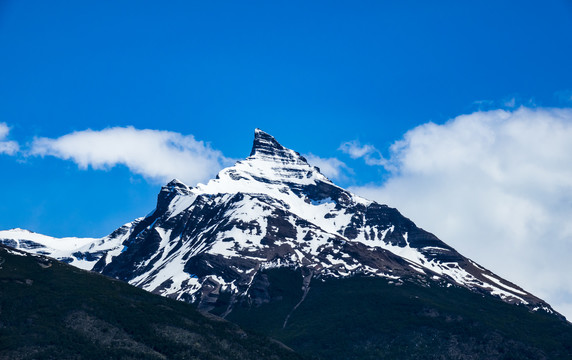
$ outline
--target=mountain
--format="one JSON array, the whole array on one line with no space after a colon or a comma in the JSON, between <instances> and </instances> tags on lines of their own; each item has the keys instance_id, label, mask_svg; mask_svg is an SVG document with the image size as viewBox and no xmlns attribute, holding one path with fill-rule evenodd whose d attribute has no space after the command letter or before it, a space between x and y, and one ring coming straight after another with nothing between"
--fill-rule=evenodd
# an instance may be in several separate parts
<instances>
[{"instance_id":1,"label":"mountain","mask_svg":"<svg viewBox=\"0 0 572 360\"><path fill-rule=\"evenodd\" d=\"M160 190L156 208L150 215L123 226L103 239L56 239L18 229L0 232L1 243L21 249L51 256L81 268L90 269L127 282L154 293L199 304L202 309L212 309L222 292L229 291L234 299L245 296L255 304L267 301L264 280L257 276L261 270L280 267L300 268L307 288L313 279L345 278L358 275L380 277L399 283L406 280L443 286L461 286L475 292L496 296L507 302L524 305L533 310L553 311L548 304L514 284L503 279L463 256L432 234L421 229L394 209L357 196L335 185L295 151L283 147L270 135L257 128L251 154L247 159L223 170L207 184L191 188L175 179ZM225 312L229 313L236 302L232 299Z\"/></svg>"},{"instance_id":2,"label":"mountain","mask_svg":"<svg viewBox=\"0 0 572 360\"><path fill-rule=\"evenodd\" d=\"M570 358L570 325L544 301L468 259L430 233L420 228L393 208L362 198L335 185L298 153L282 146L270 135L257 129L250 157L221 171L215 179L192 188L175 179L161 188L155 210L147 216L125 225L106 238L81 241L47 241L19 230L0 232L0 240L5 244L43 253L129 283L153 293L196 304L200 309L220 315L256 331L271 335L304 354L320 358L359 359L376 358L382 354L388 358L437 358L438 354L448 353L444 358L504 358L503 354L519 352L522 358Z\"/></svg>"},{"instance_id":3,"label":"mountain","mask_svg":"<svg viewBox=\"0 0 572 360\"><path fill-rule=\"evenodd\" d=\"M243 331L235 325L221 319L201 314L191 305L154 295L121 282L90 272L84 271L43 256L33 255L0 245L0 359L153 359L274 359L301 359L298 355L276 341Z\"/></svg>"}]
</instances>

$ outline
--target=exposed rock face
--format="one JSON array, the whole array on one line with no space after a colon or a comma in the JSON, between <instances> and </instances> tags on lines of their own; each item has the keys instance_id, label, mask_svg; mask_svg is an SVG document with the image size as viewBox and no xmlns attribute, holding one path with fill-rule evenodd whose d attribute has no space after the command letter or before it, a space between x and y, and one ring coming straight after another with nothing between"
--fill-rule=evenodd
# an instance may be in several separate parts
<instances>
[{"instance_id":1,"label":"exposed rock face","mask_svg":"<svg viewBox=\"0 0 572 360\"><path fill-rule=\"evenodd\" d=\"M231 294L225 301L227 314L239 300L258 304L269 301L268 282L259 270L275 267L294 267L300 269L307 287L313 277L322 279L361 276L383 277L395 282L414 281L419 283L462 286L477 292L498 296L506 301L552 312L551 307L538 298L477 265L431 234L419 228L395 209L359 197L335 185L295 151L283 147L270 135L257 129L250 157L223 170L207 184L191 188L176 180L164 186L159 194L156 209L151 215L127 225L120 237L109 235L114 239L122 239L121 246L116 243L108 252L98 253L89 259L97 259L94 270L125 281L152 292L187 301L197 302L206 311L222 300L221 294Z\"/></svg>"}]
</instances>

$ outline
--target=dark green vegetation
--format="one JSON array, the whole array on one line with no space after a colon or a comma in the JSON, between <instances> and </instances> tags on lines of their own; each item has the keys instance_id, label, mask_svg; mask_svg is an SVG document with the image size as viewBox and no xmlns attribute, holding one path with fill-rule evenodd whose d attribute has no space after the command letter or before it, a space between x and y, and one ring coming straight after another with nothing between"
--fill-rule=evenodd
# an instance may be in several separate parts
<instances>
[{"instance_id":1,"label":"dark green vegetation","mask_svg":"<svg viewBox=\"0 0 572 360\"><path fill-rule=\"evenodd\" d=\"M213 316L206 317L195 310L192 305L164 298L94 273L86 272L44 257L15 255L0 246L0 359L210 359L300 359L298 355L277 342L264 337L244 332L237 326Z\"/></svg>"},{"instance_id":2,"label":"dark green vegetation","mask_svg":"<svg viewBox=\"0 0 572 360\"><path fill-rule=\"evenodd\" d=\"M266 297L271 301L260 306L241 305L231 312L228 318L244 327L275 338L309 358L329 360L346 359L572 359L572 325L557 316L540 312L534 313L522 306L510 305L489 296L483 296L458 287L426 286L405 282L399 285L380 278L313 279L305 300L293 311L303 295L301 273L287 269L273 269L263 273L270 285ZM38 256L13 255L0 246L0 359L300 359L298 355L284 346L265 337L245 332L235 325L212 316L206 317L188 304L160 297L117 281ZM221 311L226 307L225 296L220 296L220 306L213 311Z\"/></svg>"},{"instance_id":3,"label":"dark green vegetation","mask_svg":"<svg viewBox=\"0 0 572 360\"><path fill-rule=\"evenodd\" d=\"M276 338L302 354L328 360L339 359L572 359L572 325L559 317L542 312L531 312L523 306L510 305L490 296L483 296L458 287L426 286L405 282L401 285L390 284L386 279L372 278L329 279L324 282L318 279L312 280L307 297L291 315L284 329L284 320L301 298L301 275L291 270L278 269L265 272L270 283L270 302L259 307L238 307L227 317L242 326Z\"/></svg>"}]
</instances>

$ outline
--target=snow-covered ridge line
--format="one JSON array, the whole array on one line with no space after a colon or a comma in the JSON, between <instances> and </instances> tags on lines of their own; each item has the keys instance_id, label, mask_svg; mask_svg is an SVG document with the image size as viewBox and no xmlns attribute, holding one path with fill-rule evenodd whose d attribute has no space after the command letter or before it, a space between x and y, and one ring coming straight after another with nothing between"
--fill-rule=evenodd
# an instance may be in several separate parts
<instances>
[{"instance_id":1,"label":"snow-covered ridge line","mask_svg":"<svg viewBox=\"0 0 572 360\"><path fill-rule=\"evenodd\" d=\"M92 270L95 264L104 256L109 256L109 259L119 254L122 248L121 244L130 233L133 227L140 219L138 219L133 222L126 224L107 236L100 238L84 238L70 237L58 238L40 234L22 229L16 229L0 231L0 243L5 245L32 253L48 256L65 262L82 269L87 270Z\"/></svg>"},{"instance_id":2,"label":"snow-covered ridge line","mask_svg":"<svg viewBox=\"0 0 572 360\"><path fill-rule=\"evenodd\" d=\"M17 241L31 241L56 250L69 251L73 250L100 240L100 238L83 238L71 237L57 238L33 232L25 229L16 228L14 229L0 231L0 239L7 239Z\"/></svg>"}]
</instances>

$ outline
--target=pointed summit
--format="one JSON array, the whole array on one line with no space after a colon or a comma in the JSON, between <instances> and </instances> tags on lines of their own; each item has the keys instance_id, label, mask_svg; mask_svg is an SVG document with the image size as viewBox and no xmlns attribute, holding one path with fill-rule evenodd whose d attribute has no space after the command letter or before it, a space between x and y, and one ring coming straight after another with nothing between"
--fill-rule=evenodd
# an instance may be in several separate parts
<instances>
[{"instance_id":1,"label":"pointed summit","mask_svg":"<svg viewBox=\"0 0 572 360\"><path fill-rule=\"evenodd\" d=\"M251 152L249 156L254 156L258 154L271 155L278 151L282 151L285 149L282 145L278 143L274 137L258 128L255 131L255 135Z\"/></svg>"},{"instance_id":2,"label":"pointed summit","mask_svg":"<svg viewBox=\"0 0 572 360\"><path fill-rule=\"evenodd\" d=\"M199 184L191 190L196 194L210 194L214 195L223 193L266 194L271 193L273 197L281 199L290 194L288 189L295 188L299 190L303 187L320 182L332 184L318 169L310 165L305 158L295 151L282 146L274 137L260 129L256 129L251 153L249 157L244 160L236 162L233 166L222 169L217 175L215 179L210 180L207 184Z\"/></svg>"},{"instance_id":3,"label":"pointed summit","mask_svg":"<svg viewBox=\"0 0 572 360\"><path fill-rule=\"evenodd\" d=\"M250 154L250 158L254 158L273 161L285 164L288 163L307 164L306 159L296 152L281 145L274 137L258 128L255 131L255 135L252 149Z\"/></svg>"}]
</instances>

